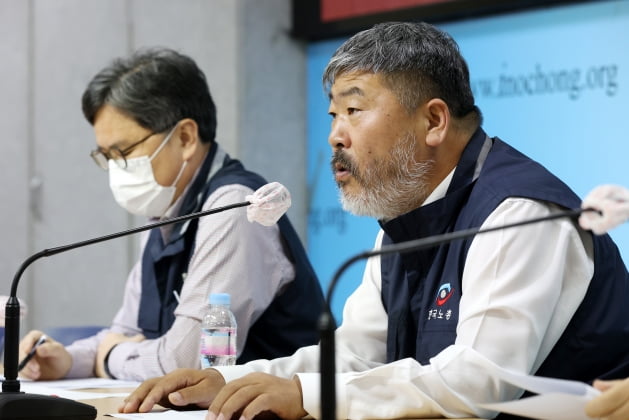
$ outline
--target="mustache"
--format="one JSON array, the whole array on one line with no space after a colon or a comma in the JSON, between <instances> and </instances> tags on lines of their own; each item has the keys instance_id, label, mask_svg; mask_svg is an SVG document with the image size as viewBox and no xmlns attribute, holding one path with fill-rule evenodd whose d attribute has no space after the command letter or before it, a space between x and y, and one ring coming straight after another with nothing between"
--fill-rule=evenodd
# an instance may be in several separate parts
<instances>
[{"instance_id":1,"label":"mustache","mask_svg":"<svg viewBox=\"0 0 629 420\"><path fill-rule=\"evenodd\" d=\"M357 170L356 166L349 156L342 150L336 150L333 155L330 163L331 163L332 172L335 172L337 166L341 166L346 170L350 172L353 176L357 176Z\"/></svg>"}]
</instances>

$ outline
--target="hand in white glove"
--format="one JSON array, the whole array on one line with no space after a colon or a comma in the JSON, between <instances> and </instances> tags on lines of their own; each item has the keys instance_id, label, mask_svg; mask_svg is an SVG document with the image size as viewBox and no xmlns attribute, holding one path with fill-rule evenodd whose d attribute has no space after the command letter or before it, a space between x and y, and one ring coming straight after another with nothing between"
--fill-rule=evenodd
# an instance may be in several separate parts
<instances>
[{"instance_id":1,"label":"hand in white glove","mask_svg":"<svg viewBox=\"0 0 629 420\"><path fill-rule=\"evenodd\" d=\"M598 235L603 234L623 223L629 219L629 189L615 185L603 185L595 188L589 193L583 201L581 207L584 208L592 208L601 212L602 214L594 212L585 212L580 215L579 219L579 223L582 228L589 230Z\"/></svg>"},{"instance_id":2,"label":"hand in white glove","mask_svg":"<svg viewBox=\"0 0 629 420\"><path fill-rule=\"evenodd\" d=\"M252 194L245 197L251 204L247 208L247 217L249 222L257 222L265 226L270 226L276 223L291 205L291 199L289 191L281 184L277 182L272 182L261 187Z\"/></svg>"}]
</instances>

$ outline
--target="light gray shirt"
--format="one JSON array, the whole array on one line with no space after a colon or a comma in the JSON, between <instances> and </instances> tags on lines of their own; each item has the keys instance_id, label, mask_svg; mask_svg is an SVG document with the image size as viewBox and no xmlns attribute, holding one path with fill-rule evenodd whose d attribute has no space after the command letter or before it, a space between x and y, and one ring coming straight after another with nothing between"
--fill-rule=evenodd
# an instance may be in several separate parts
<instances>
[{"instance_id":1,"label":"light gray shirt","mask_svg":"<svg viewBox=\"0 0 629 420\"><path fill-rule=\"evenodd\" d=\"M279 291L294 279L295 271L283 248L278 224L268 227L248 222L245 206L200 218L193 252L180 294L180 302L175 311L175 321L167 333L161 337L140 342L126 342L119 344L111 351L108 361L109 370L115 378L140 381L163 375L177 368L200 368L200 324L206 308L209 294L223 292L231 294L231 307L236 317L238 329L237 348L239 355L245 344L248 330L275 298ZM141 257L128 275L122 305L116 315L110 328L92 337L78 341L67 347L74 361L67 377L72 378L94 376L95 358L99 342L107 332L112 332L133 335L142 333L137 324L141 292ZM203 205L204 210L246 201L246 196L254 193L250 188L240 185L227 185L218 189L211 194ZM213 169L222 162L220 149L213 163ZM149 233L145 233L141 249L142 254ZM168 213L174 213L180 203L175 203ZM168 227L164 227L162 233L167 232Z\"/></svg>"}]
</instances>

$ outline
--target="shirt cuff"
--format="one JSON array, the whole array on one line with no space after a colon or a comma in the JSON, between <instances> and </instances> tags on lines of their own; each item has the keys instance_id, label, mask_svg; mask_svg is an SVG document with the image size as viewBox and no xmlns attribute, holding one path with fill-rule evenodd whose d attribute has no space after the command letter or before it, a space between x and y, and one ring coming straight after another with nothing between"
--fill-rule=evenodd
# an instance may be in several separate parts
<instances>
[{"instance_id":1,"label":"shirt cuff","mask_svg":"<svg viewBox=\"0 0 629 420\"><path fill-rule=\"evenodd\" d=\"M139 355L133 345L137 343L125 342L121 342L112 348L108 354L106 364L106 373L113 378L124 379L128 379L128 372L125 376L125 371L126 363L131 360L139 358Z\"/></svg>"},{"instance_id":2,"label":"shirt cuff","mask_svg":"<svg viewBox=\"0 0 629 420\"><path fill-rule=\"evenodd\" d=\"M320 373L298 373L297 375L300 381L302 390L302 402L304 410L310 415L315 418L321 418L321 414ZM345 387L341 386L341 382L342 375L336 375L335 379L336 397L336 419L348 419L348 411L346 393Z\"/></svg>"},{"instance_id":3,"label":"shirt cuff","mask_svg":"<svg viewBox=\"0 0 629 420\"><path fill-rule=\"evenodd\" d=\"M111 372L109 368L109 359L112 352L116 347L116 345L114 345L114 346L110 348L107 354L104 359L103 364L104 364L103 369L106 374L109 378L116 379L116 378Z\"/></svg>"}]
</instances>

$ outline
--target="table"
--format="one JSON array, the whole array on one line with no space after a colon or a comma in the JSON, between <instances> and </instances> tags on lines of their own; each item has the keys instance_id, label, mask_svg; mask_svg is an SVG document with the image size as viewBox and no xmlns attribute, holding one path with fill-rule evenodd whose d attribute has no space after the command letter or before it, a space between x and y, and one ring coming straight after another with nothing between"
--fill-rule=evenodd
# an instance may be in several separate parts
<instances>
[{"instance_id":1,"label":"table","mask_svg":"<svg viewBox=\"0 0 629 420\"><path fill-rule=\"evenodd\" d=\"M97 415L96 420L109 420L117 418L115 417L106 417L105 414L112 413L110 414L117 413L117 409L123 400L123 397L114 397L110 398L101 398L90 400L81 400L81 402L92 405L97 408ZM483 420L476 418L465 418L463 419L457 419L460 420ZM425 420L443 420L441 419L422 419Z\"/></svg>"},{"instance_id":2,"label":"table","mask_svg":"<svg viewBox=\"0 0 629 420\"><path fill-rule=\"evenodd\" d=\"M113 414L118 412L118 408L122 403L125 397L117 396L113 396L115 397L88 399L82 399L78 401L94 406L97 410L97 415L96 420L107 420L116 419L116 417L104 416L107 414ZM99 388L94 388L93 391L101 393L104 392L109 392L113 393L130 392L134 390L127 388L113 389L107 388L103 389ZM484 420L477 418L461 418L460 420ZM4 372L0 363L0 375ZM441 420L439 419L421 419L424 420ZM411 419L404 419L407 420L413 420Z\"/></svg>"},{"instance_id":3,"label":"table","mask_svg":"<svg viewBox=\"0 0 629 420\"><path fill-rule=\"evenodd\" d=\"M119 396L112 396L112 397L88 399L82 399L78 401L95 407L97 411L96 420L107 420L116 419L116 417L105 416L108 414L114 414L118 412L118 408L122 403L125 397ZM107 388L105 389L91 389L95 392L104 393L110 392L112 393L131 392L133 389L113 389ZM457 420L484 420L477 418L463 418ZM439 419L422 419L425 420L441 420ZM411 419L404 419L407 420L413 420Z\"/></svg>"},{"instance_id":4,"label":"table","mask_svg":"<svg viewBox=\"0 0 629 420\"><path fill-rule=\"evenodd\" d=\"M81 402L94 406L97 410L97 420L106 420L111 419L116 417L106 417L105 414L118 412L118 408L121 404L123 400L123 397L113 397L109 398L100 398L89 400L81 400Z\"/></svg>"},{"instance_id":5,"label":"table","mask_svg":"<svg viewBox=\"0 0 629 420\"><path fill-rule=\"evenodd\" d=\"M115 417L104 416L107 414L113 414L118 412L118 408L122 403L125 397L117 396L112 396L114 397L89 399L79 400L80 402L94 406L97 410L97 415L96 420L109 420L117 418ZM111 392L113 393L130 392L134 389L93 389L94 392L102 392L106 393Z\"/></svg>"}]
</instances>

